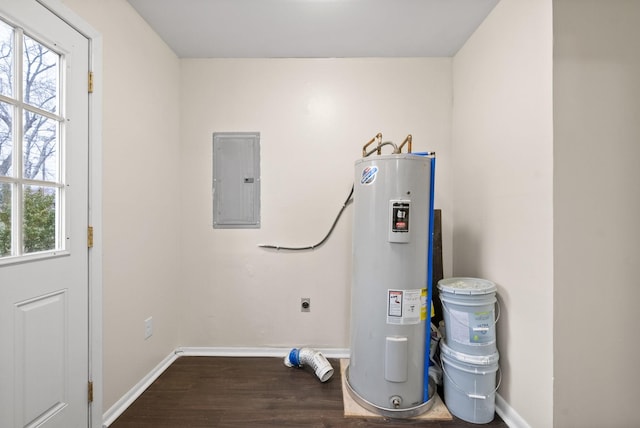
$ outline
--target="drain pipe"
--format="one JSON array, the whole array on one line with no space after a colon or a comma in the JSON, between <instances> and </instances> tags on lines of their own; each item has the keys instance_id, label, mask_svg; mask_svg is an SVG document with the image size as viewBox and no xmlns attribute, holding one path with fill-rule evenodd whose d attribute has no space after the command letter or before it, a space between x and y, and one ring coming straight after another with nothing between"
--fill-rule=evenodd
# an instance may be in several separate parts
<instances>
[{"instance_id":1,"label":"drain pipe","mask_svg":"<svg viewBox=\"0 0 640 428\"><path fill-rule=\"evenodd\" d=\"M323 354L311 348L302 347L304 348L293 348L288 355L284 357L284 364L288 367L303 367L304 365L308 365L313 368L315 374L321 382L325 382L331 378L334 372L334 369Z\"/></svg>"}]
</instances>

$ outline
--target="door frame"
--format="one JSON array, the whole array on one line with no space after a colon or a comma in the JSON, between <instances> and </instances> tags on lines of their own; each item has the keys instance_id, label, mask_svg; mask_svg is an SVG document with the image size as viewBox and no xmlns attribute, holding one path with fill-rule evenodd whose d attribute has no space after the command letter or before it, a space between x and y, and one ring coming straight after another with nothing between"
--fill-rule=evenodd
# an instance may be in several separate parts
<instances>
[{"instance_id":1,"label":"door frame","mask_svg":"<svg viewBox=\"0 0 640 428\"><path fill-rule=\"evenodd\" d=\"M103 342L102 334L103 324L102 297L103 293L102 270L102 161L102 63L103 51L102 36L82 18L59 0L35 0L88 39L89 47L89 70L93 75L93 92L89 94L89 166L88 222L93 228L93 247L88 251L89 257L88 265L89 273L88 284L89 336L88 340L89 346L88 354L89 380L93 382L93 401L89 406L89 428L98 428L103 426Z\"/></svg>"}]
</instances>

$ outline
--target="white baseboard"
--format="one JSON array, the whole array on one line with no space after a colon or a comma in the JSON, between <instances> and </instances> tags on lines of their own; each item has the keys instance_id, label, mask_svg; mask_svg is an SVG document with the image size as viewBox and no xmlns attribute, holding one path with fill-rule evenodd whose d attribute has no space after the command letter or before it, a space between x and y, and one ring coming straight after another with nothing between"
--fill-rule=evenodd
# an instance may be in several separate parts
<instances>
[{"instance_id":1,"label":"white baseboard","mask_svg":"<svg viewBox=\"0 0 640 428\"><path fill-rule=\"evenodd\" d=\"M175 351L178 356L214 356L237 357L283 357L287 355L292 348L270 347L180 347ZM323 354L328 358L349 358L350 352L349 348L314 348Z\"/></svg>"},{"instance_id":2,"label":"white baseboard","mask_svg":"<svg viewBox=\"0 0 640 428\"><path fill-rule=\"evenodd\" d=\"M510 428L531 428L529 424L499 395L501 394L496 394L496 412L504 421Z\"/></svg>"},{"instance_id":3,"label":"white baseboard","mask_svg":"<svg viewBox=\"0 0 640 428\"><path fill-rule=\"evenodd\" d=\"M142 393L178 358L184 356L210 356L243 357L284 357L290 352L291 348L243 347L179 347L169 355L153 369L108 410L103 414L103 428L109 427ZM350 352L348 348L313 348L323 353L328 358L349 358Z\"/></svg>"},{"instance_id":4,"label":"white baseboard","mask_svg":"<svg viewBox=\"0 0 640 428\"><path fill-rule=\"evenodd\" d=\"M141 380L110 408L103 414L103 428L109 427L149 386L178 358L175 351L166 357Z\"/></svg>"}]
</instances>

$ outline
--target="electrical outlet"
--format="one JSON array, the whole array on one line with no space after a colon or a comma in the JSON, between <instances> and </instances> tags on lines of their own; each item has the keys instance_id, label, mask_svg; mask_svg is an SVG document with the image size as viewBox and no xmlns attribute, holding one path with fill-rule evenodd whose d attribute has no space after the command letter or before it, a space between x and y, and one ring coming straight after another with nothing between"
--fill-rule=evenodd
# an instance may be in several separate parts
<instances>
[{"instance_id":1,"label":"electrical outlet","mask_svg":"<svg viewBox=\"0 0 640 428\"><path fill-rule=\"evenodd\" d=\"M310 298L301 298L301 312L310 312L311 302L310 303Z\"/></svg>"},{"instance_id":2,"label":"electrical outlet","mask_svg":"<svg viewBox=\"0 0 640 428\"><path fill-rule=\"evenodd\" d=\"M144 321L144 324L145 328L144 335L145 340L149 338L153 335L153 320L151 316Z\"/></svg>"}]
</instances>

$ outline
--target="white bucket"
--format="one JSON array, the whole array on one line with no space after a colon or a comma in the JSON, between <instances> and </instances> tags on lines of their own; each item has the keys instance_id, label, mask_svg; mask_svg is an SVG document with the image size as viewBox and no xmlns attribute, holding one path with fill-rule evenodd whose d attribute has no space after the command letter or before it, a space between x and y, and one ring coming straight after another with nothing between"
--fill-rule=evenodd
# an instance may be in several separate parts
<instances>
[{"instance_id":1,"label":"white bucket","mask_svg":"<svg viewBox=\"0 0 640 428\"><path fill-rule=\"evenodd\" d=\"M487 355L497 352L495 326L497 320L495 316L496 294L496 285L491 281L475 278L449 278L438 281L439 296L442 303L445 326L445 336L449 347L453 350L472 355Z\"/></svg>"},{"instance_id":2,"label":"white bucket","mask_svg":"<svg viewBox=\"0 0 640 428\"><path fill-rule=\"evenodd\" d=\"M498 362L499 357L498 353L482 356L475 356L457 352L448 347L445 343L441 341L441 357L443 372L445 404L451 413L457 417L471 423L489 423L494 419L495 411L495 395L500 383L496 386L496 373L499 369Z\"/></svg>"}]
</instances>

